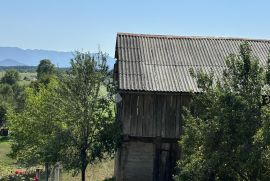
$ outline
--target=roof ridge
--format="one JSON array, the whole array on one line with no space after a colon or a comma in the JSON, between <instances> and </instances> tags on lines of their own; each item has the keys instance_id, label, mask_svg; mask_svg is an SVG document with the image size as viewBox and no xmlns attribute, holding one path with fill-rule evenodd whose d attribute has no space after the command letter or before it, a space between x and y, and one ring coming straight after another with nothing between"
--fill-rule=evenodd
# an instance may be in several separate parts
<instances>
[{"instance_id":1,"label":"roof ridge","mask_svg":"<svg viewBox=\"0 0 270 181\"><path fill-rule=\"evenodd\" d=\"M139 34L133 33L119 32L118 31L117 36L134 36L138 37L155 38L160 38L177 39L204 39L225 40L232 40L249 41L256 41L269 42L270 44L270 39L264 39L248 38L232 37L214 36L185 36L167 35L149 34Z\"/></svg>"}]
</instances>

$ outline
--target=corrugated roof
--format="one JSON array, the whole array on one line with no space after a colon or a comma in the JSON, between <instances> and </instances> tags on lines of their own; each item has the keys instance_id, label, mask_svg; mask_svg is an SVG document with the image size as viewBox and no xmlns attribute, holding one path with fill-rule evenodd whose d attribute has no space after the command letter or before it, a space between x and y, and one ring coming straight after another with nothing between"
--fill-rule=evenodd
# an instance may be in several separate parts
<instances>
[{"instance_id":1,"label":"corrugated roof","mask_svg":"<svg viewBox=\"0 0 270 181\"><path fill-rule=\"evenodd\" d=\"M189 68L197 69L201 69L207 72L214 71L216 77L220 77L225 67L225 60L228 55L232 53L238 54L240 44L246 41L250 44L254 55L260 59L260 63L266 65L268 53L270 49L270 40L269 40L215 37L194 37L174 36L154 35L119 33L117 35L115 59L117 59L115 71L120 90L143 91L172 92L181 92L198 91L196 82L191 76L189 72Z\"/></svg>"}]
</instances>

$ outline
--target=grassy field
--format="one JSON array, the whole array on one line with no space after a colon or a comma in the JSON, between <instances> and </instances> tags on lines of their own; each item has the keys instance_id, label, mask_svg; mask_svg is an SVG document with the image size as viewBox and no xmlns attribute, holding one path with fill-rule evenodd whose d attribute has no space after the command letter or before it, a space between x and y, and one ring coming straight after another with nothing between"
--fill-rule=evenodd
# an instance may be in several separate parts
<instances>
[{"instance_id":1,"label":"grassy field","mask_svg":"<svg viewBox=\"0 0 270 181\"><path fill-rule=\"evenodd\" d=\"M86 174L87 181L89 180L94 181L102 181L106 179L112 178L113 174L114 166L114 160L105 160L103 162L88 166ZM75 181L80 180L80 174L77 176L73 177L71 173L64 172L62 176L62 180Z\"/></svg>"},{"instance_id":2,"label":"grassy field","mask_svg":"<svg viewBox=\"0 0 270 181\"><path fill-rule=\"evenodd\" d=\"M103 162L97 163L93 165L88 166L87 173L86 171L87 177L86 175L87 180L96 181L102 181L106 179L110 178L113 176L114 164L114 160L104 160ZM3 140L0 136L0 178L7 175L14 174L15 170L19 168L19 167L16 163L16 161L8 157L7 155L10 151L11 147L11 143L7 140ZM69 173L65 171L63 171L62 176L62 180L67 181L75 181L80 180L80 174L77 176L72 177L72 173Z\"/></svg>"},{"instance_id":3,"label":"grassy field","mask_svg":"<svg viewBox=\"0 0 270 181\"><path fill-rule=\"evenodd\" d=\"M22 85L27 85L31 83L31 81L37 80L36 79L36 75L37 77L36 73L30 72L25 72L23 73L19 73L20 77L20 79L19 84Z\"/></svg>"},{"instance_id":4,"label":"grassy field","mask_svg":"<svg viewBox=\"0 0 270 181\"><path fill-rule=\"evenodd\" d=\"M10 151L11 148L10 143L9 141L4 139L0 137L0 177L11 173L12 171L16 169L16 161L8 157L7 155Z\"/></svg>"},{"instance_id":5,"label":"grassy field","mask_svg":"<svg viewBox=\"0 0 270 181\"><path fill-rule=\"evenodd\" d=\"M20 85L27 85L31 83L31 81L37 80L36 79L36 73L34 72L19 72L20 79L19 82ZM0 71L0 79L4 76L5 72L6 71Z\"/></svg>"},{"instance_id":6,"label":"grassy field","mask_svg":"<svg viewBox=\"0 0 270 181\"><path fill-rule=\"evenodd\" d=\"M5 73L4 71L0 71L0 80L2 78Z\"/></svg>"}]
</instances>

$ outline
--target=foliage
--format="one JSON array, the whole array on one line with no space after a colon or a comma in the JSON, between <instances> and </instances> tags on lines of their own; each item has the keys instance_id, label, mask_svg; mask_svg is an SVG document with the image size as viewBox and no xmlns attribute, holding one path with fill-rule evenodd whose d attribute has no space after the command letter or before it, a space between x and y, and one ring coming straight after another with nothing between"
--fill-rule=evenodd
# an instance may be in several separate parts
<instances>
[{"instance_id":1,"label":"foliage","mask_svg":"<svg viewBox=\"0 0 270 181\"><path fill-rule=\"evenodd\" d=\"M96 159L101 159L114 153L120 133L119 127L115 122L112 96L109 94L111 90L109 92L101 93L101 88L103 87L111 89L110 84L106 85L108 78L108 68L106 64L106 56L100 52L95 58L89 53L83 53L77 52L77 53L71 62L71 69L61 81L61 98L64 111L66 114L64 119L66 127L65 133L66 142L65 147L62 151L62 155L64 156L63 161L65 168L76 171L81 171L82 175L82 180L85 180L85 170L89 164L92 164Z\"/></svg>"},{"instance_id":2,"label":"foliage","mask_svg":"<svg viewBox=\"0 0 270 181\"><path fill-rule=\"evenodd\" d=\"M120 133L120 129L114 118L114 105L113 101L114 87L110 82L111 78L106 63L106 56L102 53L92 57L90 53L77 53L71 63L71 68L69 72L65 73L63 71L56 72L53 64L48 60L42 60L39 65L37 71L38 80L32 82L28 88L16 83L12 84L4 83L0 84L0 90L1 112L1 117L8 121L9 128L12 138L11 152L10 156L16 160L25 167L28 167L42 164L49 165L61 161L65 169L72 170L76 173L82 170L82 178L85 178L85 170L89 164L93 164L102 159L113 156L113 154L119 144Z\"/></svg>"},{"instance_id":3,"label":"foliage","mask_svg":"<svg viewBox=\"0 0 270 181\"><path fill-rule=\"evenodd\" d=\"M24 87L19 85L17 82L19 77L19 75L17 71L13 70L7 70L4 75L1 79L0 88L0 126L1 126L5 123L6 123L6 114L8 107L12 107L17 111L21 110L23 109L24 101Z\"/></svg>"},{"instance_id":4,"label":"foliage","mask_svg":"<svg viewBox=\"0 0 270 181\"><path fill-rule=\"evenodd\" d=\"M185 110L183 133L180 140L180 145L182 148L183 157L177 164L178 173L175 177L175 180L270 180L270 138L270 110L268 98L269 96L269 81L266 81L269 73L270 67L268 63L268 70L265 71L257 58L253 56L249 45L246 43L241 45L240 50L240 55L230 55L226 61L227 68L224 72L222 80L213 80L213 74L207 75L201 71L191 73L197 80L198 86L202 92L198 94L193 94L193 101L190 108Z\"/></svg>"},{"instance_id":5,"label":"foliage","mask_svg":"<svg viewBox=\"0 0 270 181\"><path fill-rule=\"evenodd\" d=\"M120 129L114 118L114 106L113 99L114 87L110 82L111 78L107 68L105 55L101 53L93 57L87 53L77 53L71 63L71 70L65 74L58 74L60 81L50 74L55 72L47 69L40 68L37 73L40 79L29 87L25 89L25 98L23 110L18 111L12 107L8 111L7 116L12 134L12 149L11 156L27 167L43 164L48 165L56 162L61 161L65 169L75 171L75 173L82 172L82 179L85 180L85 171L88 165L105 158L112 156L117 147L120 136ZM39 67L44 67L42 61ZM48 65L47 60L44 64Z\"/></svg>"},{"instance_id":6,"label":"foliage","mask_svg":"<svg viewBox=\"0 0 270 181\"><path fill-rule=\"evenodd\" d=\"M1 83L12 85L14 85L19 79L19 74L16 70L12 69L8 70L4 73L6 74L1 78Z\"/></svg>"},{"instance_id":7,"label":"foliage","mask_svg":"<svg viewBox=\"0 0 270 181\"><path fill-rule=\"evenodd\" d=\"M6 123L6 107L5 109L4 105L0 104L0 129L1 127L4 123L5 121Z\"/></svg>"},{"instance_id":8,"label":"foliage","mask_svg":"<svg viewBox=\"0 0 270 181\"><path fill-rule=\"evenodd\" d=\"M52 64L50 60L46 59L42 59L44 60L41 60L37 68L37 79L40 81L45 81L55 73L55 69L54 64Z\"/></svg>"},{"instance_id":9,"label":"foliage","mask_svg":"<svg viewBox=\"0 0 270 181\"><path fill-rule=\"evenodd\" d=\"M12 132L12 149L11 156L17 159L21 163L25 164L25 166L31 166L40 164L45 163L53 163L57 162L59 158L58 156L59 148L61 145L61 128L62 130L61 110L59 110L58 102L58 95L56 90L58 86L58 82L59 81L55 80L50 82L47 86L40 84L39 91L35 91L34 89L30 88L26 88L25 93L26 94L25 107L22 112L17 112L13 110L9 110L7 116L9 121L10 129Z\"/></svg>"}]
</instances>

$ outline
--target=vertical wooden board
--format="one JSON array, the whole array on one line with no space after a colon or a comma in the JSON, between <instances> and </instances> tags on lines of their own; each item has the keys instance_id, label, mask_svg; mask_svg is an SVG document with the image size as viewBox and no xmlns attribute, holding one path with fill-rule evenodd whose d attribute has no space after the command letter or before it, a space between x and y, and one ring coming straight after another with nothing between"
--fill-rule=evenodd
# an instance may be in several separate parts
<instances>
[{"instance_id":1,"label":"vertical wooden board","mask_svg":"<svg viewBox=\"0 0 270 181\"><path fill-rule=\"evenodd\" d=\"M144 109L148 109L146 107L147 104L146 103L147 95L145 95L143 96L142 105L143 103L142 110L143 118L144 118L142 122L142 136L145 136L147 127L146 122L147 117L146 112L147 111Z\"/></svg>"},{"instance_id":2,"label":"vertical wooden board","mask_svg":"<svg viewBox=\"0 0 270 181\"><path fill-rule=\"evenodd\" d=\"M170 96L168 95L166 96L165 97L166 107L164 112L165 116L165 124L164 128L165 134L166 135L162 136L168 138L170 133L169 132L170 130L169 129L170 113Z\"/></svg>"},{"instance_id":3,"label":"vertical wooden board","mask_svg":"<svg viewBox=\"0 0 270 181\"><path fill-rule=\"evenodd\" d=\"M166 97L162 95L161 101L160 104L161 108L160 110L162 114L161 117L161 137L166 137L166 115L167 117L166 110L167 104Z\"/></svg>"},{"instance_id":4,"label":"vertical wooden board","mask_svg":"<svg viewBox=\"0 0 270 181\"><path fill-rule=\"evenodd\" d=\"M156 116L156 135L157 137L161 136L161 132L162 128L161 129L162 123L161 125L162 115L162 106L161 101L162 103L162 97L161 95L157 95L156 98L156 108L155 112Z\"/></svg>"},{"instance_id":5,"label":"vertical wooden board","mask_svg":"<svg viewBox=\"0 0 270 181\"><path fill-rule=\"evenodd\" d=\"M138 110L137 125L137 134L135 135L140 136L142 136L143 130L144 114L143 110L144 108L143 109L144 104L142 103L144 103L143 99L144 101L143 97L145 96L141 95L138 95Z\"/></svg>"},{"instance_id":6,"label":"vertical wooden board","mask_svg":"<svg viewBox=\"0 0 270 181\"><path fill-rule=\"evenodd\" d=\"M145 117L144 122L144 133L143 135L147 137L149 137L153 135L153 107L154 102L153 95L145 95L144 100L144 113Z\"/></svg>"},{"instance_id":7,"label":"vertical wooden board","mask_svg":"<svg viewBox=\"0 0 270 181\"><path fill-rule=\"evenodd\" d=\"M149 136L153 137L154 135L154 128L153 130L155 120L154 117L154 113L155 99L153 94L150 99L149 112L150 123L149 132Z\"/></svg>"},{"instance_id":8,"label":"vertical wooden board","mask_svg":"<svg viewBox=\"0 0 270 181\"><path fill-rule=\"evenodd\" d=\"M131 111L130 113L131 107L130 109L131 104L129 103L131 103L130 98L131 98L130 94L126 94L123 98L123 114L122 112L123 116L122 119L123 129L123 133L126 134L130 134L130 127Z\"/></svg>"},{"instance_id":9,"label":"vertical wooden board","mask_svg":"<svg viewBox=\"0 0 270 181\"><path fill-rule=\"evenodd\" d=\"M169 119L169 127L168 125L169 129L169 136L170 138L174 138L175 136L175 108L176 110L175 105L175 103L174 96L170 96L170 109L169 114L170 112Z\"/></svg>"},{"instance_id":10,"label":"vertical wooden board","mask_svg":"<svg viewBox=\"0 0 270 181\"><path fill-rule=\"evenodd\" d=\"M168 95L167 95L165 99L166 103L165 116L165 136L163 137L170 138L171 136L171 130L172 132L171 127L172 127L171 123L172 115L171 116L172 112L172 96Z\"/></svg>"},{"instance_id":11,"label":"vertical wooden board","mask_svg":"<svg viewBox=\"0 0 270 181\"><path fill-rule=\"evenodd\" d=\"M136 136L137 132L137 105L138 95L136 94L132 94L131 96L130 105L131 105L130 107L131 111L129 112L131 112L130 127L130 135Z\"/></svg>"},{"instance_id":12,"label":"vertical wooden board","mask_svg":"<svg viewBox=\"0 0 270 181\"><path fill-rule=\"evenodd\" d=\"M172 107L171 122L171 136L172 138L176 138L177 137L176 132L176 128L175 130L176 126L176 116L177 100L177 96L173 95L175 96L172 96Z\"/></svg>"},{"instance_id":13,"label":"vertical wooden board","mask_svg":"<svg viewBox=\"0 0 270 181\"><path fill-rule=\"evenodd\" d=\"M121 106L121 110L119 110L121 118L120 116L120 120L121 122L123 133L124 135L126 130L125 128L126 124L124 122L125 118L125 114L126 110L125 112L126 108L125 103L126 94L123 94L122 97Z\"/></svg>"},{"instance_id":14,"label":"vertical wooden board","mask_svg":"<svg viewBox=\"0 0 270 181\"><path fill-rule=\"evenodd\" d=\"M144 114L143 129L143 136L147 137L149 134L149 104L150 96L148 95L144 95L144 99L143 104L144 104L143 109Z\"/></svg>"},{"instance_id":15,"label":"vertical wooden board","mask_svg":"<svg viewBox=\"0 0 270 181\"><path fill-rule=\"evenodd\" d=\"M179 127L181 126L179 125L183 125L181 123L181 96L176 96L176 115L175 126L176 124L175 129L176 138L177 137L179 137L181 132L179 131L183 129Z\"/></svg>"},{"instance_id":16,"label":"vertical wooden board","mask_svg":"<svg viewBox=\"0 0 270 181\"><path fill-rule=\"evenodd\" d=\"M152 136L155 137L157 136L157 109L158 111L157 106L157 95L153 95L153 100L154 98L153 103L153 108L152 106L153 110L153 120L152 118L153 122L153 126L152 124L153 127Z\"/></svg>"},{"instance_id":17,"label":"vertical wooden board","mask_svg":"<svg viewBox=\"0 0 270 181\"><path fill-rule=\"evenodd\" d=\"M122 118L122 114L123 110L122 112L123 106L123 102L122 101L117 103L116 104L116 114L117 118L116 116L117 120L118 121L121 123L119 124L123 124L121 122Z\"/></svg>"}]
</instances>

